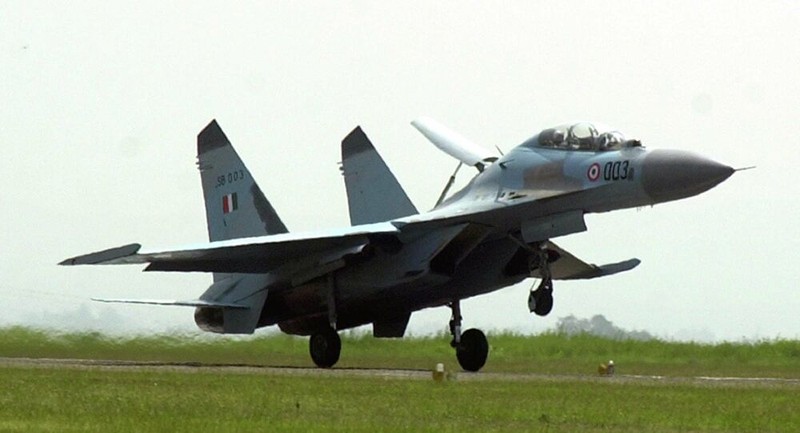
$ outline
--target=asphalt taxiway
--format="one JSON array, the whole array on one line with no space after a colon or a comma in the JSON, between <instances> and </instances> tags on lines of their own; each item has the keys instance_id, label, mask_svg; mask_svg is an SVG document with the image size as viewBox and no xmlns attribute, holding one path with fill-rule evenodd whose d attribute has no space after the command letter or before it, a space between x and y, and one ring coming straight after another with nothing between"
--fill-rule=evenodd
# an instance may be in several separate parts
<instances>
[{"instance_id":1,"label":"asphalt taxiway","mask_svg":"<svg viewBox=\"0 0 800 433\"><path fill-rule=\"evenodd\" d=\"M212 372L238 374L332 377L358 377L382 379L430 380L433 373L429 370L420 370L371 368L342 368L322 369L310 367L230 364L212 364L185 362L155 362L79 359L23 358L0 357L0 367L9 367L52 368L124 371L166 371L191 373ZM632 375L618 374L613 376L583 375L558 375L534 373L514 373L488 372L470 373L458 371L450 373L450 379L458 381L480 381L587 382L617 384L690 385L716 387L783 387L800 388L800 379L788 378L746 377L716 377L708 376L686 377Z\"/></svg>"}]
</instances>

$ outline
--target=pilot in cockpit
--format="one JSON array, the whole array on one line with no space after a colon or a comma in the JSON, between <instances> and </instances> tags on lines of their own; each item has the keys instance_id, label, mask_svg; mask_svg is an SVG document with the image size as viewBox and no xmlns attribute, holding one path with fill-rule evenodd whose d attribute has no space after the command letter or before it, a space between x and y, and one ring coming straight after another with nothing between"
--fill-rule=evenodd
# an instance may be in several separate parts
<instances>
[{"instance_id":1,"label":"pilot in cockpit","mask_svg":"<svg viewBox=\"0 0 800 433\"><path fill-rule=\"evenodd\" d=\"M544 130L540 133L539 140L540 145L547 147L558 148L564 147L566 136L563 130L556 128L553 128Z\"/></svg>"},{"instance_id":2,"label":"pilot in cockpit","mask_svg":"<svg viewBox=\"0 0 800 433\"><path fill-rule=\"evenodd\" d=\"M625 140L621 133L614 131L616 132L606 132L597 137L596 141L598 150L603 151L616 149L620 148Z\"/></svg>"},{"instance_id":3,"label":"pilot in cockpit","mask_svg":"<svg viewBox=\"0 0 800 433\"><path fill-rule=\"evenodd\" d=\"M570 148L576 150L593 150L595 147L595 139L598 134L597 129L590 123L583 122L581 123L577 123L571 126L568 131L567 141L570 145Z\"/></svg>"},{"instance_id":4,"label":"pilot in cockpit","mask_svg":"<svg viewBox=\"0 0 800 433\"><path fill-rule=\"evenodd\" d=\"M536 136L534 145L542 147L561 150L602 151L617 150L625 146L626 140L624 136L620 132L613 129L586 122L573 123L543 130Z\"/></svg>"}]
</instances>

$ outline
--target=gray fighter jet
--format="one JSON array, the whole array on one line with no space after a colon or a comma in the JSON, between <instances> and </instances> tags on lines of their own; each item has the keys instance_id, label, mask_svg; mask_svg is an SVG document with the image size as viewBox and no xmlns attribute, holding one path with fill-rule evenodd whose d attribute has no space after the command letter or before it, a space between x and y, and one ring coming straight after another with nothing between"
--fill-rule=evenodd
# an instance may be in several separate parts
<instances>
[{"instance_id":1,"label":"gray fighter jet","mask_svg":"<svg viewBox=\"0 0 800 433\"><path fill-rule=\"evenodd\" d=\"M463 163L478 170L465 188L447 197L451 181L432 210L420 214L362 130L356 127L342 142L342 164L352 227L306 233L289 232L215 120L198 134L197 147L210 242L166 250L147 250L133 244L67 259L61 265L108 264L147 264L145 271L212 272L214 282L198 299L178 301L104 299L100 301L188 306L195 307L195 321L202 330L221 333L253 333L256 328L277 324L284 333L309 336L310 355L317 367L330 368L339 360L341 344L337 331L371 323L375 338L403 337L412 311L447 305L452 311L450 329L457 359L466 371L478 371L486 362L489 347L484 333L477 329L462 330L461 300L507 287L531 277L542 280L528 298L529 309L537 315L546 316L553 308L553 280L590 279L629 270L640 264L637 258L602 266L590 265L555 245L550 239L586 230L584 214L651 205L701 194L731 176L735 169L682 150L650 150L616 130L585 122L545 129L504 155L495 155L429 118L411 123L434 144Z\"/></svg>"}]
</instances>

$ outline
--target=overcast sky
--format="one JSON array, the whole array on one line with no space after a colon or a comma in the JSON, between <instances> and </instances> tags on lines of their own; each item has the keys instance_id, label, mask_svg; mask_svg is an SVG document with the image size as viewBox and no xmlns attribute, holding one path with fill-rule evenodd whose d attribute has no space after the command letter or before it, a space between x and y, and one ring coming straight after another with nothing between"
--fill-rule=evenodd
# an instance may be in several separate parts
<instances>
[{"instance_id":1,"label":"overcast sky","mask_svg":"<svg viewBox=\"0 0 800 433\"><path fill-rule=\"evenodd\" d=\"M200 295L211 281L203 274L142 273L140 267L59 267L55 264L66 257L137 241L147 247L175 246L207 240L200 182L195 165L196 133L216 117L290 230L304 231L348 225L345 189L338 168L340 139L361 124L420 210L431 208L455 164L408 124L418 116L430 116L489 148L509 149L543 128L575 119L598 120L639 139L648 147L693 150L736 167L758 165L700 196L651 208L587 216L588 232L556 241L587 262L604 263L639 257L643 264L632 272L592 281L556 282L555 309L545 320L527 313L527 282L464 303L465 326L535 332L552 327L558 317L604 315L616 325L678 339L726 340L800 337L798 193L800 100L800 3L792 1L736 2L426 2L204 2L10 2L0 2L0 205L4 216L0 238L0 324L36 324L60 328L166 332L195 330L191 309L91 303L90 297L189 299ZM410 329L417 334L445 328L450 310L442 308L414 314Z\"/></svg>"}]
</instances>

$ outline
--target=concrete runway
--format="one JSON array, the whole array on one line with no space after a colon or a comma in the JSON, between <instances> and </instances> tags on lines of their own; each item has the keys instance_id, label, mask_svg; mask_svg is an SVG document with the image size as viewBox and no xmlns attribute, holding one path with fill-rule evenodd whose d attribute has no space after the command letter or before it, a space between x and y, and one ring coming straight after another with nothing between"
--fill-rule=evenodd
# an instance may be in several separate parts
<instances>
[{"instance_id":1,"label":"concrete runway","mask_svg":"<svg viewBox=\"0 0 800 433\"><path fill-rule=\"evenodd\" d=\"M192 373L207 372L295 376L338 377L361 377L383 379L432 380L432 372L427 370L343 368L322 369L311 367L299 367L256 365L145 362L108 360L66 359L17 358L0 357L0 367L63 368L114 371L166 371ZM470 373L458 371L451 375L453 380L462 381L513 381L550 382L577 382L619 384L684 385L719 387L747 387L770 388L779 387L800 388L800 379L769 378L757 377L748 378L736 377L676 377L628 375L620 374L610 377L591 375L554 375L531 373L506 373L490 372Z\"/></svg>"}]
</instances>

